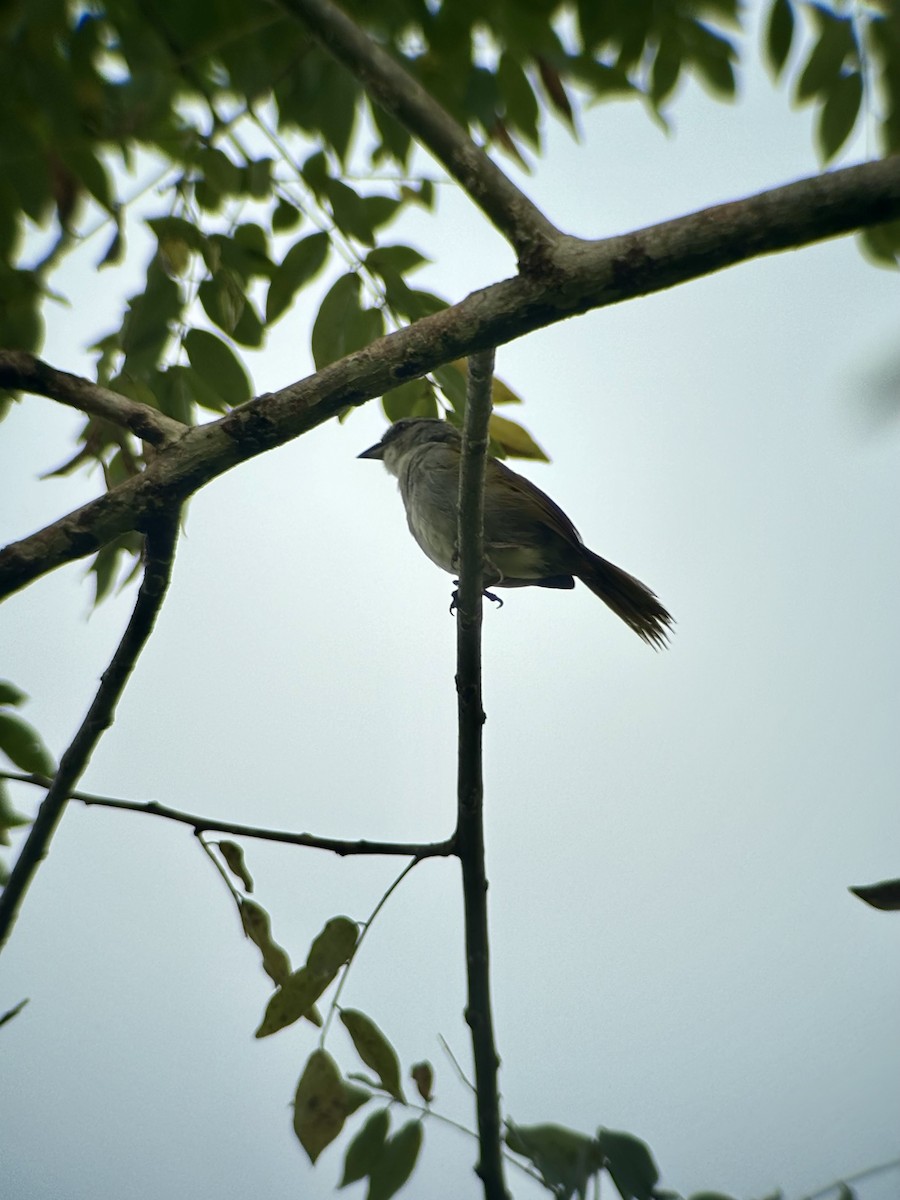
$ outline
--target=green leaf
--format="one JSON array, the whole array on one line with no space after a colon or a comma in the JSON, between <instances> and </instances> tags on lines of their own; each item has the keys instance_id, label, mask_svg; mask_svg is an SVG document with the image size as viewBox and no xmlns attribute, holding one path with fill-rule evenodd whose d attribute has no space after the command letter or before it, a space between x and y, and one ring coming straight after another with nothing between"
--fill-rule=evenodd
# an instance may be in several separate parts
<instances>
[{"instance_id":1,"label":"green leaf","mask_svg":"<svg viewBox=\"0 0 900 1200\"><path fill-rule=\"evenodd\" d=\"M366 340L359 340L367 331L361 320L363 310L360 304L360 279L354 271L340 277L325 296L314 324L312 335L312 350L317 370L366 344Z\"/></svg>"},{"instance_id":2,"label":"green leaf","mask_svg":"<svg viewBox=\"0 0 900 1200\"><path fill-rule=\"evenodd\" d=\"M19 706L28 699L28 695L10 681L4 679L0 679L0 705L8 705Z\"/></svg>"},{"instance_id":3,"label":"green leaf","mask_svg":"<svg viewBox=\"0 0 900 1200\"><path fill-rule=\"evenodd\" d=\"M359 930L356 923L343 915L329 920L322 931L313 942L307 958L307 966L314 975L327 977L328 983L333 979L340 967L349 962L357 943Z\"/></svg>"},{"instance_id":4,"label":"green leaf","mask_svg":"<svg viewBox=\"0 0 900 1200\"><path fill-rule=\"evenodd\" d=\"M276 991L270 999L262 1021L254 1036L259 1039L269 1036L302 1018L308 1016L316 1001L331 981L314 973L304 966L292 973Z\"/></svg>"},{"instance_id":5,"label":"green leaf","mask_svg":"<svg viewBox=\"0 0 900 1200\"><path fill-rule=\"evenodd\" d=\"M278 203L272 215L272 229L276 232L284 232L295 227L302 220L302 213L297 207L282 198Z\"/></svg>"},{"instance_id":6,"label":"green leaf","mask_svg":"<svg viewBox=\"0 0 900 1200\"><path fill-rule=\"evenodd\" d=\"M443 365L434 371L434 375L443 393L453 408L461 413L465 411L466 395L466 371L461 362Z\"/></svg>"},{"instance_id":7,"label":"green leaf","mask_svg":"<svg viewBox=\"0 0 900 1200\"><path fill-rule=\"evenodd\" d=\"M372 152L373 166L386 157L391 157L402 167L406 166L412 144L412 137L401 124L372 99L368 98L370 112L375 127L381 139L380 145Z\"/></svg>"},{"instance_id":8,"label":"green leaf","mask_svg":"<svg viewBox=\"0 0 900 1200\"><path fill-rule=\"evenodd\" d=\"M29 1002L29 998L25 998L12 1008L8 1010L0 1016L0 1026L5 1024L17 1016Z\"/></svg>"},{"instance_id":9,"label":"green leaf","mask_svg":"<svg viewBox=\"0 0 900 1200\"><path fill-rule=\"evenodd\" d=\"M604 1160L604 1164L623 1200L651 1200L654 1189L659 1179L659 1173L649 1148L643 1141L627 1133L602 1128L598 1129L596 1141Z\"/></svg>"},{"instance_id":10,"label":"green leaf","mask_svg":"<svg viewBox=\"0 0 900 1200\"><path fill-rule=\"evenodd\" d=\"M383 1088L396 1099L402 1102L404 1098L400 1080L399 1062L395 1050L381 1031L369 1017L357 1010L343 1009L340 1013L340 1018L351 1037L355 1048L363 1062L375 1072Z\"/></svg>"},{"instance_id":11,"label":"green leaf","mask_svg":"<svg viewBox=\"0 0 900 1200\"><path fill-rule=\"evenodd\" d=\"M849 891L874 908L884 911L900 911L900 879L890 879L873 884L850 887Z\"/></svg>"},{"instance_id":12,"label":"green leaf","mask_svg":"<svg viewBox=\"0 0 900 1200\"><path fill-rule=\"evenodd\" d=\"M789 55L794 35L795 21L791 0L775 0L772 5L766 30L765 48L773 74L776 79L780 76Z\"/></svg>"},{"instance_id":13,"label":"green leaf","mask_svg":"<svg viewBox=\"0 0 900 1200\"><path fill-rule=\"evenodd\" d=\"M855 45L850 18L841 18L825 10L812 8L820 24L820 33L797 84L795 95L796 102L802 104L820 93L828 93L837 81L846 58L855 53Z\"/></svg>"},{"instance_id":14,"label":"green leaf","mask_svg":"<svg viewBox=\"0 0 900 1200\"><path fill-rule=\"evenodd\" d=\"M510 1150L528 1158L540 1172L546 1184L563 1200L567 1200L577 1193L584 1200L590 1178L602 1167L602 1159L595 1140L576 1131L554 1124L520 1126L508 1121L505 1140Z\"/></svg>"},{"instance_id":15,"label":"green leaf","mask_svg":"<svg viewBox=\"0 0 900 1200\"><path fill-rule=\"evenodd\" d=\"M430 261L415 248L401 244L385 246L378 246L366 255L365 264L368 269L382 277L402 275Z\"/></svg>"},{"instance_id":16,"label":"green leaf","mask_svg":"<svg viewBox=\"0 0 900 1200\"><path fill-rule=\"evenodd\" d=\"M335 222L341 231L367 245L374 246L373 231L361 198L356 191L340 180L327 179L325 189Z\"/></svg>"},{"instance_id":17,"label":"green leaf","mask_svg":"<svg viewBox=\"0 0 900 1200\"><path fill-rule=\"evenodd\" d=\"M229 335L233 334L246 304L246 298L237 276L227 268L223 268L201 283L198 290L198 296L202 305L210 320Z\"/></svg>"},{"instance_id":18,"label":"green leaf","mask_svg":"<svg viewBox=\"0 0 900 1200\"><path fill-rule=\"evenodd\" d=\"M53 759L36 730L16 714L8 712L0 712L0 749L21 771L43 776L52 776L57 769Z\"/></svg>"},{"instance_id":19,"label":"green leaf","mask_svg":"<svg viewBox=\"0 0 900 1200\"><path fill-rule=\"evenodd\" d=\"M266 301L266 324L271 324L288 308L297 292L321 270L327 259L330 246L330 238L325 232L317 232L301 239L288 250L283 260L274 270Z\"/></svg>"},{"instance_id":20,"label":"green leaf","mask_svg":"<svg viewBox=\"0 0 900 1200\"><path fill-rule=\"evenodd\" d=\"M221 840L218 844L220 852L228 868L242 884L247 893L253 893L253 880L246 866L243 848L236 843L229 840Z\"/></svg>"},{"instance_id":21,"label":"green leaf","mask_svg":"<svg viewBox=\"0 0 900 1200\"><path fill-rule=\"evenodd\" d=\"M156 366L170 337L170 325L180 315L183 301L180 286L167 274L161 257L158 253L148 266L145 292L130 299L122 330L121 345L126 357L129 373L137 374Z\"/></svg>"},{"instance_id":22,"label":"green leaf","mask_svg":"<svg viewBox=\"0 0 900 1200\"><path fill-rule=\"evenodd\" d=\"M206 183L213 192L220 195L235 195L241 192L243 183L241 169L222 151L212 146L199 150L195 158L195 164L202 173Z\"/></svg>"},{"instance_id":23,"label":"green leaf","mask_svg":"<svg viewBox=\"0 0 900 1200\"><path fill-rule=\"evenodd\" d=\"M850 136L859 115L863 94L862 76L857 71L840 77L828 93L822 109L818 130L818 142L823 161L828 162L835 156Z\"/></svg>"},{"instance_id":24,"label":"green leaf","mask_svg":"<svg viewBox=\"0 0 900 1200\"><path fill-rule=\"evenodd\" d=\"M900 266L900 220L870 227L861 231L858 238L861 250L872 263L883 268L896 269Z\"/></svg>"},{"instance_id":25,"label":"green leaf","mask_svg":"<svg viewBox=\"0 0 900 1200\"><path fill-rule=\"evenodd\" d=\"M240 916L245 933L261 952L263 969L278 987L286 983L291 974L291 964L287 952L272 939L269 914L257 903L243 897L240 904Z\"/></svg>"},{"instance_id":26,"label":"green leaf","mask_svg":"<svg viewBox=\"0 0 900 1200\"><path fill-rule=\"evenodd\" d=\"M500 416L492 411L489 423L490 438L499 445L506 456L537 461L550 462L549 458L544 451L524 428L517 423Z\"/></svg>"},{"instance_id":27,"label":"green leaf","mask_svg":"<svg viewBox=\"0 0 900 1200\"><path fill-rule=\"evenodd\" d=\"M222 401L229 406L241 404L251 397L252 391L249 379L242 365L231 349L215 335L205 330L190 329L185 336L184 343L191 365L206 385L221 397Z\"/></svg>"},{"instance_id":28,"label":"green leaf","mask_svg":"<svg viewBox=\"0 0 900 1200\"><path fill-rule=\"evenodd\" d=\"M349 1144L345 1157L343 1174L338 1187L343 1188L368 1176L383 1154L390 1123L390 1116L387 1108L382 1108L372 1114Z\"/></svg>"},{"instance_id":29,"label":"green leaf","mask_svg":"<svg viewBox=\"0 0 900 1200\"><path fill-rule=\"evenodd\" d=\"M429 1061L423 1061L413 1065L410 1070L411 1077L415 1083L420 1096L429 1105L433 1099L434 1071Z\"/></svg>"},{"instance_id":30,"label":"green leaf","mask_svg":"<svg viewBox=\"0 0 900 1200\"><path fill-rule=\"evenodd\" d=\"M348 1114L343 1081L336 1063L324 1050L316 1050L310 1056L295 1092L293 1128L311 1162L315 1163L320 1154L340 1133Z\"/></svg>"},{"instance_id":31,"label":"green leaf","mask_svg":"<svg viewBox=\"0 0 900 1200\"><path fill-rule=\"evenodd\" d=\"M671 35L661 39L652 67L650 79L650 97L655 105L659 106L671 95L678 81L682 64L682 47L679 39Z\"/></svg>"},{"instance_id":32,"label":"green leaf","mask_svg":"<svg viewBox=\"0 0 900 1200\"><path fill-rule=\"evenodd\" d=\"M389 1200L403 1187L414 1171L423 1140L424 1133L421 1120L413 1120L404 1125L397 1133L386 1142L383 1152L370 1173L370 1182L367 1200Z\"/></svg>"},{"instance_id":33,"label":"green leaf","mask_svg":"<svg viewBox=\"0 0 900 1200\"><path fill-rule=\"evenodd\" d=\"M501 55L497 70L497 81L505 106L506 122L529 142L533 148L538 149L540 144L539 123L539 105L528 76L515 56L507 52Z\"/></svg>"},{"instance_id":34,"label":"green leaf","mask_svg":"<svg viewBox=\"0 0 900 1200\"><path fill-rule=\"evenodd\" d=\"M9 845L9 837L5 836L8 830L31 824L31 819L23 814L19 813L13 806L9 794L7 781L0 779L0 839L5 845Z\"/></svg>"},{"instance_id":35,"label":"green leaf","mask_svg":"<svg viewBox=\"0 0 900 1200\"><path fill-rule=\"evenodd\" d=\"M433 387L427 379L416 379L390 390L382 396L382 404L385 414L392 423L405 417L438 417L438 407Z\"/></svg>"}]
</instances>

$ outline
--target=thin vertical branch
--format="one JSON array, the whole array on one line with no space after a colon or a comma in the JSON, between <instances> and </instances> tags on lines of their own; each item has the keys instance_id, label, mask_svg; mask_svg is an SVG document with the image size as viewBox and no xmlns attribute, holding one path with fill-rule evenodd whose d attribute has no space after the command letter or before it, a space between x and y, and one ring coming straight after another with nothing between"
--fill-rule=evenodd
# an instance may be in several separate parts
<instances>
[{"instance_id":1,"label":"thin vertical branch","mask_svg":"<svg viewBox=\"0 0 900 1200\"><path fill-rule=\"evenodd\" d=\"M90 758L103 733L112 725L116 706L138 658L152 631L169 583L179 527L180 509L174 509L157 516L147 523L144 574L133 612L122 638L105 672L93 701L78 731L63 755L58 769L0 898L0 950L6 944L25 895L43 859L47 856L50 843L61 818L70 794L89 763Z\"/></svg>"},{"instance_id":2,"label":"thin vertical branch","mask_svg":"<svg viewBox=\"0 0 900 1200\"><path fill-rule=\"evenodd\" d=\"M482 705L481 658L484 478L494 352L490 349L469 358L468 389L461 462L459 504L459 585L457 601L457 683L459 723L457 845L463 880L468 991L466 1019L472 1033L480 1155L476 1171L482 1182L486 1200L507 1200L502 1160L497 1074L499 1063L494 1037L490 995L487 899L483 815L482 731L485 718Z\"/></svg>"}]
</instances>

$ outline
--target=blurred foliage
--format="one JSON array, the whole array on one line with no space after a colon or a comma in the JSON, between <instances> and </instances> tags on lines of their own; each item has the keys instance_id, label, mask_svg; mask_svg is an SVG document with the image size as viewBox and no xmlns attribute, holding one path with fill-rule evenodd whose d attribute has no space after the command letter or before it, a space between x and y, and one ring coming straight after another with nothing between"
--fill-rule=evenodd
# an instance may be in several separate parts
<instances>
[{"instance_id":1,"label":"blurred foliage","mask_svg":"<svg viewBox=\"0 0 900 1200\"><path fill-rule=\"evenodd\" d=\"M5 758L22 772L44 778L52 776L57 769L53 758L37 731L14 710L27 701L27 695L12 682L0 678L0 759ZM16 811L12 803L6 778L0 778L0 848L11 846L10 831L31 824L31 819ZM8 878L6 863L0 860L0 887L4 886Z\"/></svg>"},{"instance_id":2,"label":"blurred foliage","mask_svg":"<svg viewBox=\"0 0 900 1200\"><path fill-rule=\"evenodd\" d=\"M307 288L321 288L310 348L318 368L398 327L442 309L446 301L414 285L425 254L390 237L390 226L411 205L434 209L437 181L403 127L368 100L357 81L317 45L301 21L263 0L214 0L195 6L175 0L9 1L0 15L0 59L5 80L0 113L0 347L42 349L45 304L60 302L54 274L71 252L97 245L96 268L113 274L127 262L134 279L131 243L145 262L143 283L126 301L116 329L96 332L97 381L190 424L202 410L220 414L254 394L247 358ZM548 114L577 134L584 106L624 97L639 100L662 125L684 79L691 76L720 100L735 97L738 56L747 50L739 0L350 0L346 9L482 143L523 166L542 149ZM886 154L900 149L900 6L877 0L819 3L771 0L763 22L763 55L776 78L790 78L793 101L814 107L816 143L825 162L837 156L867 112ZM144 468L145 447L110 423L92 417L84 423L77 451L58 471L99 466L108 488ZM448 367L391 391L383 400L387 417L462 412L460 372ZM138 550L137 539L126 537L102 551L92 567L100 600ZM546 457L524 429L505 415L492 429L498 454ZM878 262L895 264L900 250L900 222L862 234L865 252ZM0 395L0 417L10 403Z\"/></svg>"}]
</instances>

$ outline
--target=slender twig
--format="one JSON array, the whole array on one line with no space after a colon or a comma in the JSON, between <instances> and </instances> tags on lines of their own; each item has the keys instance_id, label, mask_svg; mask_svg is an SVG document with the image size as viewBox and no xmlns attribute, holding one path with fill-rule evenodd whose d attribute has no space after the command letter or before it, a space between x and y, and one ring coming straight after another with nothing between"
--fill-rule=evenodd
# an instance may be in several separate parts
<instances>
[{"instance_id":1,"label":"slender twig","mask_svg":"<svg viewBox=\"0 0 900 1200\"><path fill-rule=\"evenodd\" d=\"M844 1185L848 1186L855 1185L865 1180L900 1168L900 1157L843 1177L806 1196L802 1200L819 1200Z\"/></svg>"},{"instance_id":2,"label":"slender twig","mask_svg":"<svg viewBox=\"0 0 900 1200\"><path fill-rule=\"evenodd\" d=\"M54 368L32 354L21 350L0 350L0 387L42 395L87 414L105 419L127 429L139 438L155 446L161 447L181 436L189 427L151 407L83 378Z\"/></svg>"},{"instance_id":3,"label":"slender twig","mask_svg":"<svg viewBox=\"0 0 900 1200\"><path fill-rule=\"evenodd\" d=\"M345 965L339 982L332 999L329 1010L322 1027L320 1038L320 1046L324 1046L324 1042L336 1010L351 967L370 928L387 901L403 880L422 859L416 856L406 865L380 898L367 920L363 923L361 932L357 940L350 957Z\"/></svg>"},{"instance_id":4,"label":"slender twig","mask_svg":"<svg viewBox=\"0 0 900 1200\"><path fill-rule=\"evenodd\" d=\"M770 252L800 246L900 216L900 155L836 171L630 233L595 242L566 237L554 251L554 267L544 275L513 278L481 289L457 304L383 338L303 379L242 405L219 420L190 430L142 473L41 530L0 550L0 600L62 564L87 556L138 525L146 513L189 496L233 466L285 443L334 417L346 407L361 405L403 382L423 376L436 367L489 346L502 344L573 315L659 291Z\"/></svg>"},{"instance_id":5,"label":"slender twig","mask_svg":"<svg viewBox=\"0 0 900 1200\"><path fill-rule=\"evenodd\" d=\"M471 1030L476 1088L476 1103L480 1156L475 1170L482 1182L486 1200L504 1200L508 1195L503 1174L498 1083L499 1058L495 1044L490 996L487 894L483 816L482 742L484 715L482 704L481 668L484 478L494 352L490 349L470 357L459 488L459 585L457 599L457 686L459 723L457 841L463 881L468 992L465 1018Z\"/></svg>"},{"instance_id":6,"label":"slender twig","mask_svg":"<svg viewBox=\"0 0 900 1200\"><path fill-rule=\"evenodd\" d=\"M346 840L247 825L194 814L167 806L154 801L139 802L72 790L67 797L87 805L147 814L187 825L198 835L211 832L330 851L340 856L365 855L406 856L419 860L431 857L447 857L454 853L454 837L439 842L418 843L360 840ZM51 787L51 781L39 775L0 771L0 778L46 788Z\"/></svg>"},{"instance_id":7,"label":"slender twig","mask_svg":"<svg viewBox=\"0 0 900 1200\"><path fill-rule=\"evenodd\" d=\"M475 1086L465 1073L461 1065L452 1050L449 1044L442 1034L438 1034L439 1043L455 1069L461 1081L474 1093L476 1092Z\"/></svg>"},{"instance_id":8,"label":"slender twig","mask_svg":"<svg viewBox=\"0 0 900 1200\"><path fill-rule=\"evenodd\" d=\"M515 249L523 270L533 263L540 263L550 245L562 235L548 219L470 137L458 123L395 59L378 45L330 0L275 0L286 11L301 18L318 41L357 78L371 98L395 118L429 151L437 158Z\"/></svg>"},{"instance_id":9,"label":"slender twig","mask_svg":"<svg viewBox=\"0 0 900 1200\"><path fill-rule=\"evenodd\" d=\"M143 578L132 615L79 730L67 748L0 897L0 950L8 939L25 894L41 862L48 855L50 843L73 787L86 768L96 746L106 729L112 725L116 707L139 656L151 633L165 597L170 578L179 528L180 510L174 509L159 516L147 526L144 552L146 561Z\"/></svg>"}]
</instances>

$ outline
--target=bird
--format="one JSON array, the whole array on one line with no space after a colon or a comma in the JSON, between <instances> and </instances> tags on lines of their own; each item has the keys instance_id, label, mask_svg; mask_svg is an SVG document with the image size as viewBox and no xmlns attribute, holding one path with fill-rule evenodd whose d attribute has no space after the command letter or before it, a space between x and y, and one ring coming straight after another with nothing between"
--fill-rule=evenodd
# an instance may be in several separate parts
<instances>
[{"instance_id":1,"label":"bird","mask_svg":"<svg viewBox=\"0 0 900 1200\"><path fill-rule=\"evenodd\" d=\"M509 588L531 586L571 590L577 577L648 644L657 649L665 647L674 620L647 585L587 548L569 517L536 485L489 454L485 461L483 586ZM422 550L438 566L451 573L458 570L457 510L462 435L449 421L432 418L403 418L389 426L380 441L357 456L361 459L381 460L390 474L396 476L411 533Z\"/></svg>"}]
</instances>

